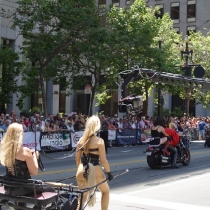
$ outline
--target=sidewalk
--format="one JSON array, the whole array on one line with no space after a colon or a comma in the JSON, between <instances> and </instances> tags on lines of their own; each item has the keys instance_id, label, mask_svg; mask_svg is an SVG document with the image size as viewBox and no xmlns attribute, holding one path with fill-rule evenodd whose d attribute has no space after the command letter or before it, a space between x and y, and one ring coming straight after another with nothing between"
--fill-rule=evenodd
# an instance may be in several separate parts
<instances>
[{"instance_id":1,"label":"sidewalk","mask_svg":"<svg viewBox=\"0 0 210 210\"><path fill-rule=\"evenodd\" d=\"M144 210L142 209L149 210L168 210L168 208L164 208L155 206L151 206L151 203L147 205L147 200L136 197L129 196L117 194L112 194L111 192L110 197L109 207L108 210L138 210L136 209ZM96 203L94 207L89 207L87 206L85 210L99 210L101 209L101 205L100 198L101 194L102 193L98 192L96 194Z\"/></svg>"}]
</instances>

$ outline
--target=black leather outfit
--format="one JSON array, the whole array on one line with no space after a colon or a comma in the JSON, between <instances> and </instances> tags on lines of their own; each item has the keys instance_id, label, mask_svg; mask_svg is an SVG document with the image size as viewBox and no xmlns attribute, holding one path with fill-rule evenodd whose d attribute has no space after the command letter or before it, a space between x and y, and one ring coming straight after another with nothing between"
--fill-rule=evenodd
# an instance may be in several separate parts
<instances>
[{"instance_id":1,"label":"black leather outfit","mask_svg":"<svg viewBox=\"0 0 210 210\"><path fill-rule=\"evenodd\" d=\"M153 130L151 130L151 135L152 137L156 137L163 138L164 136L164 135L161 130L161 132L158 132L158 128L161 126L158 126L157 129Z\"/></svg>"},{"instance_id":2,"label":"black leather outfit","mask_svg":"<svg viewBox=\"0 0 210 210\"><path fill-rule=\"evenodd\" d=\"M17 160L16 158L14 165L13 163L13 167L9 168L6 167L6 177L8 177L10 179L14 178L27 179L31 179L31 177L27 166L26 161ZM31 189L32 188L20 187L14 187L4 186L4 187L6 194L7 194L15 196L22 195L26 195Z\"/></svg>"},{"instance_id":3,"label":"black leather outfit","mask_svg":"<svg viewBox=\"0 0 210 210\"><path fill-rule=\"evenodd\" d=\"M99 160L99 155L94 154L90 153L93 152L98 151L98 148L93 148L95 149L89 149L89 153L87 154L86 154L83 152L83 156L81 157L81 161L83 165L83 175L85 179L88 179L89 170L89 166L88 163L90 163L94 165L95 166L100 165ZM81 151L85 151L84 150L84 148L82 148Z\"/></svg>"},{"instance_id":4,"label":"black leather outfit","mask_svg":"<svg viewBox=\"0 0 210 210\"><path fill-rule=\"evenodd\" d=\"M23 179L23 180L27 179L31 179L31 176L27 166L26 161L17 160L16 158L14 165L13 163L13 167L9 168L6 167L6 177L12 180L14 178ZM14 196L32 195L34 194L34 190L33 188L23 187L16 187L4 186L4 187L6 194L8 194ZM53 192L55 191L54 188L53 188L43 185L36 189L36 193L39 194L43 192Z\"/></svg>"}]
</instances>

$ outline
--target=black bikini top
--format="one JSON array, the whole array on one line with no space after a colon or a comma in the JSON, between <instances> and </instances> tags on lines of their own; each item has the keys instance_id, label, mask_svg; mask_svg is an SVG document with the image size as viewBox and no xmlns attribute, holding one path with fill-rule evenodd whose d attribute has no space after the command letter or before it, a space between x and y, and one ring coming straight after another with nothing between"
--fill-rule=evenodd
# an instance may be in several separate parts
<instances>
[{"instance_id":1,"label":"black bikini top","mask_svg":"<svg viewBox=\"0 0 210 210\"><path fill-rule=\"evenodd\" d=\"M94 152L99 151L98 148L93 148L88 150L90 151L88 152ZM84 148L81 148L81 151L84 151Z\"/></svg>"}]
</instances>

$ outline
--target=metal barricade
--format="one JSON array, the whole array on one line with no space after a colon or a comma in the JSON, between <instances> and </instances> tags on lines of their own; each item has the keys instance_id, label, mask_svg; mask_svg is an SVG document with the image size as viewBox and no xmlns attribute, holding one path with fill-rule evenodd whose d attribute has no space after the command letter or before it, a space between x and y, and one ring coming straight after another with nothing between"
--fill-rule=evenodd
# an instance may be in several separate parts
<instances>
[{"instance_id":1,"label":"metal barricade","mask_svg":"<svg viewBox=\"0 0 210 210\"><path fill-rule=\"evenodd\" d=\"M190 135L192 140L198 140L199 138L199 129L197 128L190 128L189 131L189 135Z\"/></svg>"}]
</instances>

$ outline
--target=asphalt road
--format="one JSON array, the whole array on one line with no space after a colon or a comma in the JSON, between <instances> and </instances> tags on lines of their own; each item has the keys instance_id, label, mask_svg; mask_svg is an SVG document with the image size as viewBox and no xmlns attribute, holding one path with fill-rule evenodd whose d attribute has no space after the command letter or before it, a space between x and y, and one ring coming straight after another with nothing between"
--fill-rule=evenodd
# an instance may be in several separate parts
<instances>
[{"instance_id":1,"label":"asphalt road","mask_svg":"<svg viewBox=\"0 0 210 210\"><path fill-rule=\"evenodd\" d=\"M194 141L190 144L191 158L191 163L187 166L183 166L181 163L179 169L172 169L169 167L164 167L157 170L153 170L149 168L146 161L146 157L144 153L147 147L146 145L123 147L113 148L109 148L107 157L114 175L129 169L129 172L114 179L113 181L109 182L110 188L110 201L109 210L134 210L138 209L155 210L168 210L173 209L178 210L201 210L210 209L210 189L209 185L210 181L210 163L209 159L210 155L210 148L204 148L204 141ZM75 157L71 157L61 160L53 160L42 157L43 163L45 167L45 172L41 172L34 178L49 181L54 181L68 177L74 176L76 172ZM63 152L46 153L51 157L58 158L68 156L70 153L67 151ZM95 207L91 208L87 207L87 209L100 209L100 193L97 191L97 202ZM64 182L69 183L75 183L75 179L73 179ZM0 166L0 173L4 175L4 169Z\"/></svg>"}]
</instances>

